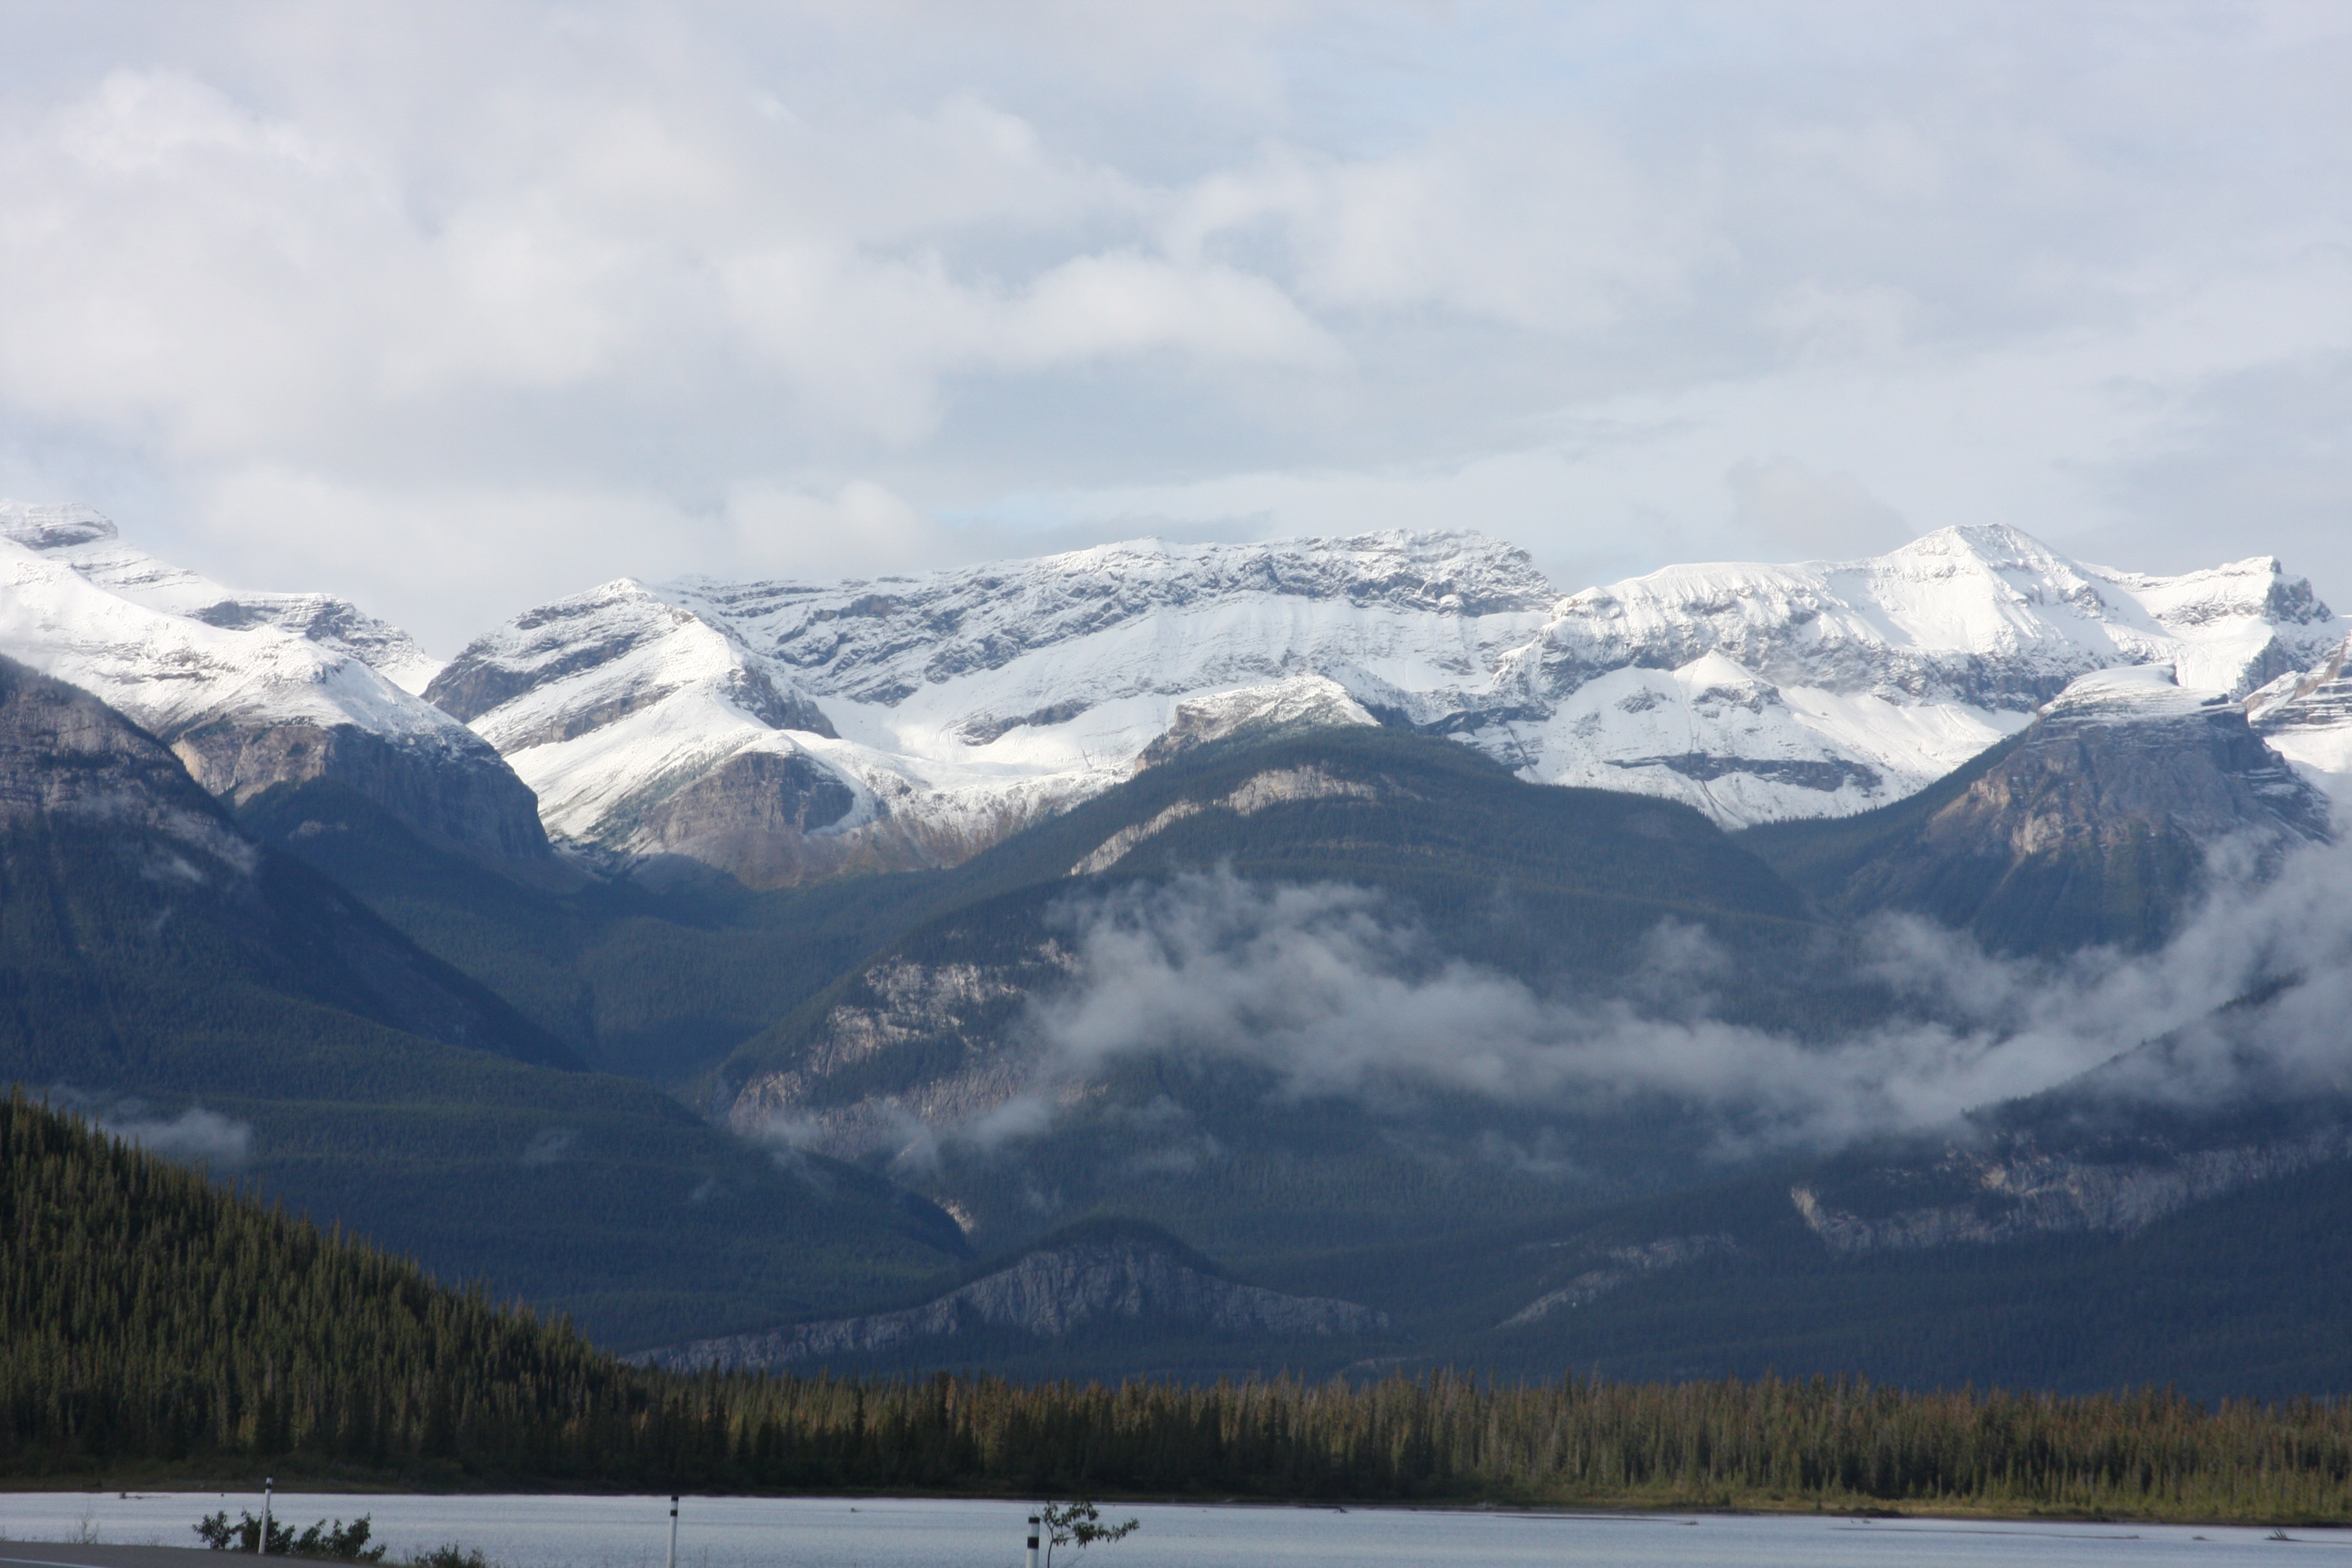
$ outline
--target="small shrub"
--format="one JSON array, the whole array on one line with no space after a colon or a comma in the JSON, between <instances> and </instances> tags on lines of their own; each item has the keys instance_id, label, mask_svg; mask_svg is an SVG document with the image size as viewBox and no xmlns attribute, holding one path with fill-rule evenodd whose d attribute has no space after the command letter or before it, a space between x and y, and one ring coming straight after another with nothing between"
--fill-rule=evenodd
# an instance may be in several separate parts
<instances>
[{"instance_id":1,"label":"small shrub","mask_svg":"<svg viewBox=\"0 0 2352 1568\"><path fill-rule=\"evenodd\" d=\"M268 1554L372 1563L381 1563L387 1549L381 1543L371 1547L372 1516L363 1515L349 1522L319 1521L297 1535L291 1527L272 1517L268 1529ZM202 1519L193 1529L211 1550L255 1552L259 1542L262 1521L250 1512L242 1510L238 1522L231 1523L225 1510ZM447 1568L473 1568L464 1564L450 1564Z\"/></svg>"},{"instance_id":2,"label":"small shrub","mask_svg":"<svg viewBox=\"0 0 2352 1568\"><path fill-rule=\"evenodd\" d=\"M416 1555L408 1560L406 1568L495 1568L478 1548L467 1548L455 1543L446 1543Z\"/></svg>"}]
</instances>

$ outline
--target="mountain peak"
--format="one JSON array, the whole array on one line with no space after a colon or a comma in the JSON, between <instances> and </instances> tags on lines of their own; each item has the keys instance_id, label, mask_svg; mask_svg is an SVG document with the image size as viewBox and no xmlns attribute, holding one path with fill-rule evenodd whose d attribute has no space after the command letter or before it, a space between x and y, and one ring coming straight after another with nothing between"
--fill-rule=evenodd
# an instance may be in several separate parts
<instances>
[{"instance_id":1,"label":"mountain peak","mask_svg":"<svg viewBox=\"0 0 2352 1568\"><path fill-rule=\"evenodd\" d=\"M2151 664L2099 670L2077 679L2040 710L2042 718L2064 721L2116 723L2194 716L2210 710L2236 710L2227 692L2180 686L2173 665Z\"/></svg>"},{"instance_id":2,"label":"mountain peak","mask_svg":"<svg viewBox=\"0 0 2352 1568\"><path fill-rule=\"evenodd\" d=\"M81 502L37 506L0 500L0 536L31 549L44 551L119 538L115 523L93 508Z\"/></svg>"}]
</instances>

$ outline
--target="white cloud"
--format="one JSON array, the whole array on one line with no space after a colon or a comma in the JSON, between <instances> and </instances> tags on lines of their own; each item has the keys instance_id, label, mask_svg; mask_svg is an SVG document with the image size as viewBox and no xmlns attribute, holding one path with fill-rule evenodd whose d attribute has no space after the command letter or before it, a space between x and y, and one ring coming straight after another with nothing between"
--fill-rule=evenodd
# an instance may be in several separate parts
<instances>
[{"instance_id":1,"label":"white cloud","mask_svg":"<svg viewBox=\"0 0 2352 1568\"><path fill-rule=\"evenodd\" d=\"M1793 459L1780 458L1767 462L1746 459L1733 465L1727 476L1735 501L1734 522L1757 532L1759 554L1793 555L1807 559L1847 559L1879 552L1903 543L1912 533L1899 513L1872 494L1849 473L1817 474Z\"/></svg>"},{"instance_id":2,"label":"white cloud","mask_svg":"<svg viewBox=\"0 0 2352 1568\"><path fill-rule=\"evenodd\" d=\"M2151 567L2275 549L2352 597L2341 421L2351 363L2351 28L2336 7L1961 6L1267 4L1141 7L1045 0L1001 6L428 3L384 15L267 0L98 0L0 23L27 89L0 109L0 458L12 486L96 501L142 541L226 576L351 592L446 645L488 616L622 574L895 566L1004 548L1033 521L1108 537L1143 517L1265 534L1395 523L1485 526L1567 570L1627 571L1819 530L1859 533L1864 497L1916 526L2001 520Z\"/></svg>"},{"instance_id":3,"label":"white cloud","mask_svg":"<svg viewBox=\"0 0 2352 1568\"><path fill-rule=\"evenodd\" d=\"M1547 997L1508 976L1442 952L1408 912L1358 887L1258 885L1219 873L1070 900L1060 911L1076 963L1067 986L1034 1000L1030 1028L1036 1054L1028 1092L959 1134L983 1143L1039 1131L1080 1084L1129 1056L1167 1053L1236 1060L1268 1071L1284 1095L1388 1100L1420 1089L1458 1092L1516 1110L1591 1110L1664 1098L1716 1121L1723 1152L1833 1148L1859 1138L1943 1127L1966 1110L2049 1089L2167 1035L2175 1047L2161 1064L2109 1080L2116 1090L2214 1103L2253 1085L2265 1093L2352 1090L2352 925L2340 897L2352 849L2307 850L2263 888L2224 878L2220 893L2159 952L2137 958L2101 948L2060 963L1990 958L1966 938L1910 918L1883 920L1864 932L1862 971L1898 1000L1886 1021L1825 1040L1805 1040L1718 1018L1709 997L1727 962L1696 928L1661 927L1643 969L1612 996ZM2274 982L2285 990L2235 1028L2211 1027L2217 1009Z\"/></svg>"},{"instance_id":4,"label":"white cloud","mask_svg":"<svg viewBox=\"0 0 2352 1568\"><path fill-rule=\"evenodd\" d=\"M198 1106L186 1109L171 1120L131 1116L114 1120L101 1119L96 1125L102 1131L165 1158L225 1170L239 1168L249 1159L253 1130L249 1124Z\"/></svg>"}]
</instances>

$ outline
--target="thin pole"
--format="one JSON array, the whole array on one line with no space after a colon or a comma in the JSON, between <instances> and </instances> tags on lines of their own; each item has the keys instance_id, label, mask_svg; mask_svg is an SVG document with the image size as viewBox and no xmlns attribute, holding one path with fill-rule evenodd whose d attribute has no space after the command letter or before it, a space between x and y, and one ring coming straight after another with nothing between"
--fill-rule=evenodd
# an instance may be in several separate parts
<instances>
[{"instance_id":1,"label":"thin pole","mask_svg":"<svg viewBox=\"0 0 2352 1568\"><path fill-rule=\"evenodd\" d=\"M1040 1516L1033 1515L1028 1519L1027 1554L1027 1568L1038 1568L1038 1559L1040 1542Z\"/></svg>"},{"instance_id":2,"label":"thin pole","mask_svg":"<svg viewBox=\"0 0 2352 1568\"><path fill-rule=\"evenodd\" d=\"M678 1505L680 1498L674 1494L671 1500L667 1568L677 1568L677 1553Z\"/></svg>"},{"instance_id":3,"label":"thin pole","mask_svg":"<svg viewBox=\"0 0 2352 1568\"><path fill-rule=\"evenodd\" d=\"M265 1505L257 1546L257 1554L266 1554L268 1550L272 1510L272 1495L274 1489L274 1476L265 1478Z\"/></svg>"}]
</instances>

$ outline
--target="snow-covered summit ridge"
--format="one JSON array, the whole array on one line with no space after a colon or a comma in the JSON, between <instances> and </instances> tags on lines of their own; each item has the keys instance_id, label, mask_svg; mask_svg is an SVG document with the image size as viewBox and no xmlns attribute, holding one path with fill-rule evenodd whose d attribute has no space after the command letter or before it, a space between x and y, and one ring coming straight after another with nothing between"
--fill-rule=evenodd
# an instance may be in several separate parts
<instances>
[{"instance_id":1,"label":"snow-covered summit ridge","mask_svg":"<svg viewBox=\"0 0 2352 1568\"><path fill-rule=\"evenodd\" d=\"M738 634L747 645L797 672L812 692L894 708L925 689L997 671L1054 647L1112 637L1143 657L1099 662L1097 671L1118 681L1097 699L1231 680L1236 673L1278 678L1328 660L1408 661L1414 675L1433 657L1466 678L1484 679L1492 656L1550 608L1558 595L1522 550L1475 533L1392 531L1340 539L1307 539L1272 543L1176 545L1148 539L1029 560L825 585L684 579L659 591Z\"/></svg>"},{"instance_id":2,"label":"snow-covered summit ridge","mask_svg":"<svg viewBox=\"0 0 2352 1568\"><path fill-rule=\"evenodd\" d=\"M2039 710L2041 717L2063 722L2132 723L2174 718L2190 718L2212 712L2241 712L2243 709L2224 691L2180 686L2173 666L2158 664L2104 669L2079 678Z\"/></svg>"},{"instance_id":3,"label":"snow-covered summit ridge","mask_svg":"<svg viewBox=\"0 0 2352 1568\"><path fill-rule=\"evenodd\" d=\"M2300 668L2342 631L2305 579L2289 575L2274 557L2260 557L2168 578L2077 563L2008 526L1948 527L1884 555L1857 561L1778 565L1731 563L1676 566L1570 597L1529 658L1550 686L1572 685L1626 664L1675 668L1713 651L1764 679L1896 700L1951 701L2027 713L2083 673L2126 664L2171 662L2185 683L2243 695L2280 674Z\"/></svg>"},{"instance_id":4,"label":"snow-covered summit ridge","mask_svg":"<svg viewBox=\"0 0 2352 1568\"><path fill-rule=\"evenodd\" d=\"M272 627L356 659L411 694L420 693L441 664L399 627L366 614L349 601L326 594L233 590L192 571L165 563L121 541L115 523L93 508L80 504L31 506L0 500L0 537L65 564L91 584L132 603L226 630Z\"/></svg>"},{"instance_id":5,"label":"snow-covered summit ridge","mask_svg":"<svg viewBox=\"0 0 2352 1568\"><path fill-rule=\"evenodd\" d=\"M1520 551L1475 535L1391 533L1269 545L1173 546L1150 540L1024 561L829 584L695 579L656 587L625 579L531 611L468 645L436 678L427 693L495 744L538 793L552 832L623 856L692 855L741 874L807 876L850 866L923 866L960 858L1044 813L1109 786L1178 722L1181 704L1265 687L1265 698L1183 721L1205 731L1373 721L1349 692L1489 682L1496 658L1538 629L1557 595ZM777 810L775 780L792 801Z\"/></svg>"},{"instance_id":6,"label":"snow-covered summit ridge","mask_svg":"<svg viewBox=\"0 0 2352 1568\"><path fill-rule=\"evenodd\" d=\"M245 602L194 574L168 565L121 542L112 523L89 508L2 506L0 514L0 651L96 693L157 735L168 737L206 721L251 718L352 723L381 734L439 736L457 745L462 733L444 714L397 689L359 654L285 628L270 616L203 613ZM249 595L255 599L324 599L323 595Z\"/></svg>"},{"instance_id":7,"label":"snow-covered summit ridge","mask_svg":"<svg viewBox=\"0 0 2352 1568\"><path fill-rule=\"evenodd\" d=\"M2242 696L2320 658L2345 633L2305 583L2266 556L2168 578L2080 563L2011 529L1948 529L1879 557L1844 563L1689 564L1564 596L1512 545L1472 532L1394 532L1240 545L1173 545L1150 539L1039 558L831 584L690 578L665 584L619 582L530 612L465 649L431 692L495 742L541 794L552 830L627 854L677 853L688 819L698 855L729 837L726 811L754 809L751 778L790 780L793 866L822 837L820 862L913 864L956 857L1209 734L1369 721L1453 736L1538 781L1646 791L1688 801L1724 824L1855 812L1903 797L2023 725L2074 682L2104 669L2164 664L2187 687Z\"/></svg>"},{"instance_id":8,"label":"snow-covered summit ridge","mask_svg":"<svg viewBox=\"0 0 2352 1568\"><path fill-rule=\"evenodd\" d=\"M277 784L331 775L371 795L429 837L513 862L544 861L548 848L530 795L490 747L445 712L394 683L385 668L415 677L433 664L404 632L331 595L235 592L123 543L110 521L87 506L29 507L0 501L0 652L96 695L173 748L200 784L238 802Z\"/></svg>"},{"instance_id":9,"label":"snow-covered summit ridge","mask_svg":"<svg viewBox=\"0 0 2352 1568\"><path fill-rule=\"evenodd\" d=\"M2167 578L2074 563L2013 528L1947 528L1881 556L1853 562L1680 565L1570 596L1533 641L1504 661L1490 712L1455 721L1468 740L1546 781L1646 790L1684 799L1730 826L1791 816L1843 815L1900 799L2029 721L2034 710L2086 674L2135 664L2171 665L2182 685L2243 696L2284 673L2304 668L2343 637L2343 626L2303 580L2266 556Z\"/></svg>"},{"instance_id":10,"label":"snow-covered summit ridge","mask_svg":"<svg viewBox=\"0 0 2352 1568\"><path fill-rule=\"evenodd\" d=\"M1645 791L1688 801L1726 825L1859 811L1907 795L2024 725L2047 703L2083 716L2226 696L2248 700L2262 733L2311 768L2352 771L2352 683L2342 675L2345 627L2300 580L2266 556L2167 578L2084 564L2007 527L1947 529L1881 556L1844 563L1687 564L1564 596L1512 545L1472 532L1401 532L1227 546L1132 542L1040 558L839 583L618 580L529 611L438 666L400 631L328 595L236 593L131 548L90 508L0 506L0 646L107 697L161 734L207 737L206 778L235 794L289 774L298 729L373 739L409 757L416 779L502 756L538 794L539 818L560 837L630 860L678 856L767 881L951 861L1190 745L1227 735L1376 721L1454 737L1536 781ZM2173 678L2101 675L2162 665Z\"/></svg>"},{"instance_id":11,"label":"snow-covered summit ridge","mask_svg":"<svg viewBox=\"0 0 2352 1568\"><path fill-rule=\"evenodd\" d=\"M87 504L30 505L0 499L0 536L34 550L47 550L118 538L118 531L112 521Z\"/></svg>"}]
</instances>

